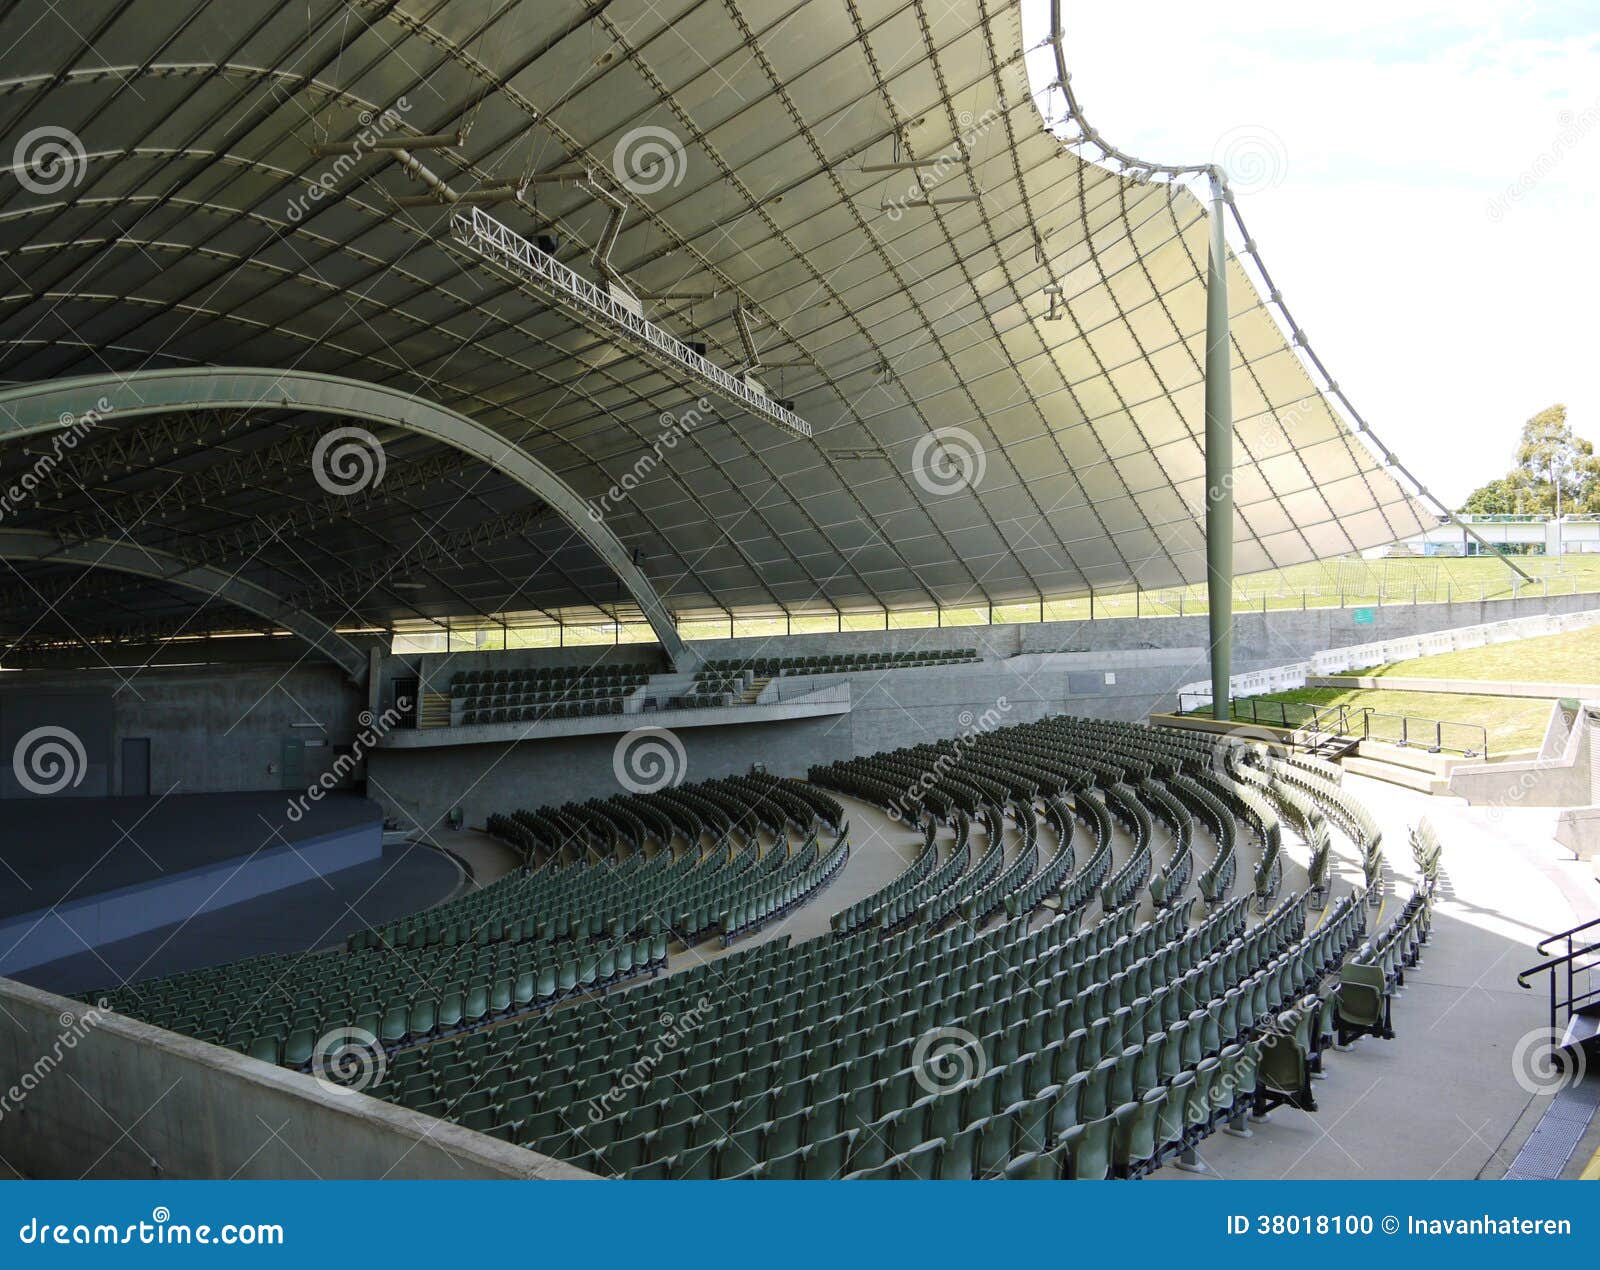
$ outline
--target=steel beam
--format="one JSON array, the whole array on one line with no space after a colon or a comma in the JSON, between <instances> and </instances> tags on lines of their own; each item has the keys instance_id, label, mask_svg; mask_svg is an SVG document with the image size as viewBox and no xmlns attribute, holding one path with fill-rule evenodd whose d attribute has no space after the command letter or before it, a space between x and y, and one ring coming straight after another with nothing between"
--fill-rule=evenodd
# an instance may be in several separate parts
<instances>
[{"instance_id":1,"label":"steel beam","mask_svg":"<svg viewBox=\"0 0 1600 1270\"><path fill-rule=\"evenodd\" d=\"M1219 171L1211 173L1212 198L1207 283L1205 381L1206 556L1213 719L1230 719L1234 508L1233 431L1231 392L1231 338L1227 283L1227 249L1225 231L1225 192Z\"/></svg>"},{"instance_id":2,"label":"steel beam","mask_svg":"<svg viewBox=\"0 0 1600 1270\"><path fill-rule=\"evenodd\" d=\"M76 565L136 575L227 602L288 630L345 670L355 684L362 683L368 672L368 654L317 618L262 587L249 582L228 571L182 559L170 553L115 539L93 539L63 543L56 535L41 531L0 528L0 560Z\"/></svg>"},{"instance_id":3,"label":"steel beam","mask_svg":"<svg viewBox=\"0 0 1600 1270\"><path fill-rule=\"evenodd\" d=\"M692 670L699 660L679 636L671 616L652 585L611 530L591 514L578 493L516 443L459 412L401 390L337 376L266 368L212 368L200 367L83 376L14 386L0 391L0 443L30 435L70 429L83 416L93 415L101 428L144 416L194 410L233 409L299 410L347 416L414 432L451 446L512 478L564 519L614 572L635 600L677 670Z\"/></svg>"}]
</instances>

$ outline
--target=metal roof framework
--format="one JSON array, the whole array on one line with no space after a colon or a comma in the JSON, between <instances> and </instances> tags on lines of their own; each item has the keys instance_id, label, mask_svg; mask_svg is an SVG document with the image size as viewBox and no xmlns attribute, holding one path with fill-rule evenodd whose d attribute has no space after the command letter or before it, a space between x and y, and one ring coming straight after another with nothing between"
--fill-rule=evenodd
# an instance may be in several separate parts
<instances>
[{"instance_id":1,"label":"metal roof framework","mask_svg":"<svg viewBox=\"0 0 1600 1270\"><path fill-rule=\"evenodd\" d=\"M64 12L0 14L0 151L14 180L0 179L0 378L13 384L164 368L248 365L329 374L378 384L469 416L520 447L592 508L676 616L985 606L1202 578L1205 210L1183 186L1079 158L1045 128L1029 88L1015 0L501 0L484 8L447 0L230 0L228 6L85 0ZM360 569L372 583L314 608L328 625L387 625L519 612L637 621L615 571L560 514L532 519L526 488L427 439L377 430L388 470L362 498L329 510L303 460L338 417L283 408L148 421L183 433L170 452L95 427L11 521L57 535L95 527L176 554L233 533L231 568L279 594L319 595L318 579ZM1235 259L1229 269L1234 347L1236 555L1240 572L1294 564L1392 541L1422 524L1408 484L1353 435ZM696 387L487 268L450 238L450 217L479 203L523 237L545 236L572 270L625 283L649 320L733 373L747 373L813 428L810 438L725 408L686 428ZM11 615L12 637L177 618L185 602L155 586L100 593L84 604L50 566L27 566L26 582L61 582L53 604ZM460 556L408 571L427 538L482 528ZM0 487L50 457L33 441L0 446Z\"/></svg>"}]
</instances>

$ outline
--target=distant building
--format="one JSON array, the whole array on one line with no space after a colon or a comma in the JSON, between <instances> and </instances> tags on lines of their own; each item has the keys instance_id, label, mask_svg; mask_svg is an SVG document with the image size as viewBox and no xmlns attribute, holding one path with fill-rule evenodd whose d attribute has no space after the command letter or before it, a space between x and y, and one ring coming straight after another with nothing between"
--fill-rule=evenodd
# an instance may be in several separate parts
<instances>
[{"instance_id":1,"label":"distant building","mask_svg":"<svg viewBox=\"0 0 1600 1270\"><path fill-rule=\"evenodd\" d=\"M1496 549L1508 554L1540 555L1600 553L1600 517L1592 514L1555 516L1502 514L1498 515L1463 515L1458 518ZM1441 518L1440 524L1382 548L1362 553L1369 559L1403 556L1439 556L1456 557L1486 554L1483 545L1457 523Z\"/></svg>"}]
</instances>

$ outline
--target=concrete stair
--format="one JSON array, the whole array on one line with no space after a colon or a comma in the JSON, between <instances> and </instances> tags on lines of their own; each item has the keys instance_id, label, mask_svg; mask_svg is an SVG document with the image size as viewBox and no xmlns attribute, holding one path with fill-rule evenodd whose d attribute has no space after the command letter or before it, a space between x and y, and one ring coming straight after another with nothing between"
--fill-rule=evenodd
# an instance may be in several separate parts
<instances>
[{"instance_id":1,"label":"concrete stair","mask_svg":"<svg viewBox=\"0 0 1600 1270\"><path fill-rule=\"evenodd\" d=\"M1461 758L1430 753L1416 747L1403 747L1368 739L1361 742L1358 750L1342 759L1341 764L1346 770L1433 795L1448 793L1450 771Z\"/></svg>"},{"instance_id":2,"label":"concrete stair","mask_svg":"<svg viewBox=\"0 0 1600 1270\"><path fill-rule=\"evenodd\" d=\"M436 692L424 692L420 698L417 719L417 728L449 727L451 722L451 699L448 694Z\"/></svg>"},{"instance_id":3,"label":"concrete stair","mask_svg":"<svg viewBox=\"0 0 1600 1270\"><path fill-rule=\"evenodd\" d=\"M751 705L757 702L762 692L771 680L771 676L755 676L741 697L738 704Z\"/></svg>"}]
</instances>

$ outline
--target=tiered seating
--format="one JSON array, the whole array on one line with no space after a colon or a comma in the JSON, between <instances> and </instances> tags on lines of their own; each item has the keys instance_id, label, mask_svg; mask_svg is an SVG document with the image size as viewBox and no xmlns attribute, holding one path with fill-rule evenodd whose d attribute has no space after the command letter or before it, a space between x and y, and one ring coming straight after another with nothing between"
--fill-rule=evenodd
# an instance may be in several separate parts
<instances>
[{"instance_id":1,"label":"tiered seating","mask_svg":"<svg viewBox=\"0 0 1600 1270\"><path fill-rule=\"evenodd\" d=\"M659 973L667 963L668 931L695 938L720 931L725 942L751 932L808 899L836 876L849 854L841 805L822 792L764 775L750 775L631 797L544 809L525 818L494 817L495 829L519 832L527 868L441 905L353 935L344 949L299 956L271 956L167 977L100 993L113 1009L272 1061L302 1068L312 1062L317 1039L342 1026L363 1029L387 1050L436 1040ZM825 828L834 836L827 853L819 853L818 835ZM791 854L789 833L805 837ZM776 841L763 850L763 833Z\"/></svg>"},{"instance_id":2,"label":"tiered seating","mask_svg":"<svg viewBox=\"0 0 1600 1270\"><path fill-rule=\"evenodd\" d=\"M589 667L515 668L458 672L451 680L452 722L460 724L513 723L620 713L627 697L650 677L650 669L643 665L608 665Z\"/></svg>"},{"instance_id":3,"label":"tiered seating","mask_svg":"<svg viewBox=\"0 0 1600 1270\"><path fill-rule=\"evenodd\" d=\"M1326 813L1354 843L1361 854L1369 902L1376 904L1381 900L1384 878L1381 832L1367 809L1344 792L1339 783L1322 769L1334 766L1303 755L1295 755L1293 761L1277 765L1277 773L1288 783L1310 795Z\"/></svg>"},{"instance_id":4,"label":"tiered seating","mask_svg":"<svg viewBox=\"0 0 1600 1270\"><path fill-rule=\"evenodd\" d=\"M673 708L702 708L730 706L739 702L755 678L750 670L737 671L702 669L696 673L692 690L671 699L669 705Z\"/></svg>"},{"instance_id":5,"label":"tiered seating","mask_svg":"<svg viewBox=\"0 0 1600 1270\"><path fill-rule=\"evenodd\" d=\"M1427 884L1436 882L1442 853L1442 846L1429 820L1425 816L1411 832L1411 841L1414 860L1421 876Z\"/></svg>"},{"instance_id":6,"label":"tiered seating","mask_svg":"<svg viewBox=\"0 0 1600 1270\"><path fill-rule=\"evenodd\" d=\"M1334 1021L1338 1041L1342 1046L1363 1035L1393 1038L1392 1000L1395 990L1404 983L1404 970L1417 964L1431 930L1433 883L1425 879L1401 910L1370 943L1363 945L1342 969Z\"/></svg>"},{"instance_id":7,"label":"tiered seating","mask_svg":"<svg viewBox=\"0 0 1600 1270\"><path fill-rule=\"evenodd\" d=\"M638 1178L1135 1178L1171 1162L1192 1163L1206 1135L1283 1104L1315 1110L1311 1081L1327 1050L1325 981L1339 974L1333 1026L1339 1035L1391 1034L1389 996L1427 934L1430 883L1366 946L1366 894L1342 895L1313 926L1307 892L1282 897L1282 820L1313 844L1333 793L1344 824L1364 815L1322 772L1259 752L1220 756L1211 737L1060 717L815 769L811 786L755 775L493 817L490 828L523 851L526 868L490 888L354 938L346 950L303 961L358 972L361 1001L321 989L283 958L221 969L146 994L163 1021L179 1000L207 1002L195 1025L277 1061L303 1063L309 1026L360 1020L391 1050L387 1071L368 1092L611 1176ZM871 799L922 828L922 846L898 878L834 917L830 935L793 946L783 937L599 1001L605 986L660 972L671 936L730 944L790 911L842 870L850 852L843 810L819 785ZM245 985L270 1003L271 1015L234 1017ZM1252 894L1227 898L1239 868L1252 868ZM1217 844L1214 856L1196 859L1196 820ZM272 995L275 975L289 985L291 1005ZM1119 822L1132 849L1113 847ZM1147 891L1155 916L1137 920ZM1042 815L1055 842L1038 840Z\"/></svg>"},{"instance_id":8,"label":"tiered seating","mask_svg":"<svg viewBox=\"0 0 1600 1270\"><path fill-rule=\"evenodd\" d=\"M705 672L732 675L748 672L757 677L768 677L852 673L970 663L982 661L977 649L955 650L926 649L901 652L874 652L814 655L801 657L720 659L708 661L704 668Z\"/></svg>"},{"instance_id":9,"label":"tiered seating","mask_svg":"<svg viewBox=\"0 0 1600 1270\"><path fill-rule=\"evenodd\" d=\"M1222 906L1195 928L1184 905L1141 927L1127 908L1080 934L1066 915L1037 930L1017 920L986 936L963 924L935 937L920 928L829 939L717 966L715 980L691 971L653 991L608 1002L604 1011L577 1006L559 1032L543 1018L497 1030L495 1042L449 1041L396 1061L378 1092L565 1158L593 1171L642 1177L1032 1176L1136 1175L1192 1148L1205 1134L1254 1107L1256 1047L1263 1023L1317 982L1359 936L1360 907L1350 904L1307 936L1303 900L1296 898L1249 931L1241 901ZM948 1079L948 1054L928 1045L927 1037L971 1037L972 1063L961 1082ZM438 1105L450 1071L471 1076L472 1106ZM666 1052L657 1041L663 1012L683 1025ZM642 1078L621 1080L649 1052Z\"/></svg>"}]
</instances>

